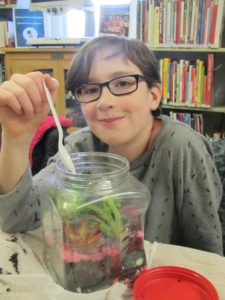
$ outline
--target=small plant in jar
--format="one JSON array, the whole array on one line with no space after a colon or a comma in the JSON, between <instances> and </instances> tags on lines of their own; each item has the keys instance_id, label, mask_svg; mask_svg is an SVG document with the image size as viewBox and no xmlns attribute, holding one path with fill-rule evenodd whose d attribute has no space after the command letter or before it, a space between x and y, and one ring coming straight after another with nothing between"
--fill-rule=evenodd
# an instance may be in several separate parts
<instances>
[{"instance_id":1,"label":"small plant in jar","mask_svg":"<svg viewBox=\"0 0 225 300\"><path fill-rule=\"evenodd\" d=\"M106 196L96 201L85 201L79 196L79 192L75 191L72 196L70 191L68 196L58 194L57 203L59 214L62 218L63 230L63 244L61 256L66 266L67 288L71 290L88 292L93 290L102 285L109 285L116 281L124 281L131 285L139 270L145 265L145 256L143 250L143 232L137 225L127 221L127 214L128 210L132 211L132 207L123 207L123 200L121 196ZM126 219L124 213L120 214L126 209Z\"/></svg>"}]
</instances>

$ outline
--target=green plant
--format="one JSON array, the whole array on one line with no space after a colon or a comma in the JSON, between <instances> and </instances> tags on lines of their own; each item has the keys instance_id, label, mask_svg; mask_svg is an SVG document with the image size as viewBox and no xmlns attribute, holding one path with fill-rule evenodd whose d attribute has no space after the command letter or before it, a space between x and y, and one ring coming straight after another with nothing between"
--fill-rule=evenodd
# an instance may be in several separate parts
<instances>
[{"instance_id":1,"label":"green plant","mask_svg":"<svg viewBox=\"0 0 225 300\"><path fill-rule=\"evenodd\" d=\"M63 191L57 195L57 205L60 217L64 220L69 220L72 222L78 218L81 218L85 216L89 216L92 227L99 223L99 228L106 236L115 238L119 238L123 230L123 222L120 213L119 209L121 204L122 199L118 197L107 196L95 202L86 202L85 199L86 196L82 193L76 190L71 191Z\"/></svg>"},{"instance_id":2,"label":"green plant","mask_svg":"<svg viewBox=\"0 0 225 300\"><path fill-rule=\"evenodd\" d=\"M121 216L118 208L117 205L119 206L119 203L117 203L117 199L111 198L112 197L107 197L101 201L101 205L91 204L89 207L90 212L94 212L95 213L95 217L94 222L98 222L99 223L99 227L100 229L106 236L116 238L120 237L123 228L123 224Z\"/></svg>"}]
</instances>

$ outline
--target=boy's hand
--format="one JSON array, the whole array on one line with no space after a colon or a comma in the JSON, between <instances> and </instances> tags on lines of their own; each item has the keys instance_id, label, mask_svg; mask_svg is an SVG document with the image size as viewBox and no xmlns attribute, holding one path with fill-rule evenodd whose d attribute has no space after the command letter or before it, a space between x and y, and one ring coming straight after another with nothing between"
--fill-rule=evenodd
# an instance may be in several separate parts
<instances>
[{"instance_id":1,"label":"boy's hand","mask_svg":"<svg viewBox=\"0 0 225 300\"><path fill-rule=\"evenodd\" d=\"M42 80L44 79L54 101L55 100L58 88L58 82L47 74L43 74L40 72L32 72L25 75L19 74L14 74L9 81L3 82L0 86L0 122L2 126L4 134L9 138L15 138L25 136L32 138L38 126L49 112L49 107L44 89Z\"/></svg>"}]
</instances>

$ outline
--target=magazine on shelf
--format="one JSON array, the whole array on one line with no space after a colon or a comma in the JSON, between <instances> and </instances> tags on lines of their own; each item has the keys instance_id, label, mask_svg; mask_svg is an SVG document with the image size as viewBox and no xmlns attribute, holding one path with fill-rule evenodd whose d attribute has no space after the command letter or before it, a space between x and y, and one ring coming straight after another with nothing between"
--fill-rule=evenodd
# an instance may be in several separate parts
<instances>
[{"instance_id":1,"label":"magazine on shelf","mask_svg":"<svg viewBox=\"0 0 225 300\"><path fill-rule=\"evenodd\" d=\"M44 37L44 25L43 12L39 11L30 11L27 9L13 9L13 16L15 28L15 46L18 47L27 47L32 46L27 44L27 40L33 38L37 38Z\"/></svg>"},{"instance_id":2,"label":"magazine on shelf","mask_svg":"<svg viewBox=\"0 0 225 300\"><path fill-rule=\"evenodd\" d=\"M129 5L101 5L100 10L100 24L99 29L100 27L99 33L102 34L111 34L128 37L129 35Z\"/></svg>"}]
</instances>

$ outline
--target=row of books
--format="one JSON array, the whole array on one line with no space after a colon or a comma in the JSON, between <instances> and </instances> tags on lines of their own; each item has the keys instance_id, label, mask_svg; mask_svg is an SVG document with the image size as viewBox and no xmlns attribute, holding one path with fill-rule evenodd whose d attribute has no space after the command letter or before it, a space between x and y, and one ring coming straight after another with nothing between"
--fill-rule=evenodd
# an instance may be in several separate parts
<instances>
[{"instance_id":1,"label":"row of books","mask_svg":"<svg viewBox=\"0 0 225 300\"><path fill-rule=\"evenodd\" d=\"M204 134L204 122L203 115L194 113L193 114L187 113L183 113L170 111L170 117L173 118L173 119L191 126L191 128L198 132L202 134Z\"/></svg>"},{"instance_id":2,"label":"row of books","mask_svg":"<svg viewBox=\"0 0 225 300\"><path fill-rule=\"evenodd\" d=\"M0 3L0 5L8 5L17 4L17 0L1 0Z\"/></svg>"},{"instance_id":3,"label":"row of books","mask_svg":"<svg viewBox=\"0 0 225 300\"><path fill-rule=\"evenodd\" d=\"M224 9L224 0L138 0L137 15L137 37L146 43L151 47L208 47L217 48L221 45L223 25Z\"/></svg>"},{"instance_id":4,"label":"row of books","mask_svg":"<svg viewBox=\"0 0 225 300\"><path fill-rule=\"evenodd\" d=\"M4 59L2 55L0 58L0 83L2 83L3 82L5 78L4 65Z\"/></svg>"},{"instance_id":5,"label":"row of books","mask_svg":"<svg viewBox=\"0 0 225 300\"><path fill-rule=\"evenodd\" d=\"M173 60L170 58L164 58L159 60L160 68L160 73L162 85L162 98L164 104L173 105L193 107L211 107L212 89L213 77L213 73L214 55L210 53L207 56L207 62L200 59L197 59L194 63L188 60L181 59L179 60Z\"/></svg>"},{"instance_id":6,"label":"row of books","mask_svg":"<svg viewBox=\"0 0 225 300\"><path fill-rule=\"evenodd\" d=\"M13 26L13 22L11 21L0 21L0 47L14 47L15 45L14 30Z\"/></svg>"}]
</instances>

